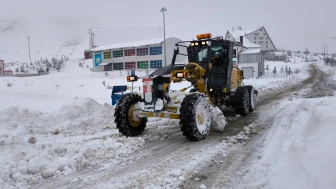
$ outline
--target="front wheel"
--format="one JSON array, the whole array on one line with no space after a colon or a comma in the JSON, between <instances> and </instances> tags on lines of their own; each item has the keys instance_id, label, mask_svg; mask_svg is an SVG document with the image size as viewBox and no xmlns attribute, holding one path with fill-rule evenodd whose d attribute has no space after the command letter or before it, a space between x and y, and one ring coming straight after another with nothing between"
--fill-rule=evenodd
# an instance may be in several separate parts
<instances>
[{"instance_id":1,"label":"front wheel","mask_svg":"<svg viewBox=\"0 0 336 189\"><path fill-rule=\"evenodd\" d=\"M135 111L137 103L142 101L141 97L136 94L130 93L124 95L118 100L115 111L115 114L114 114L116 126L119 130L119 132L126 136L136 136L141 134L144 130L146 126L147 120L147 118L142 118L137 116Z\"/></svg>"},{"instance_id":2,"label":"front wheel","mask_svg":"<svg viewBox=\"0 0 336 189\"><path fill-rule=\"evenodd\" d=\"M181 104L180 111L180 120L181 130L186 139L193 141L199 141L205 139L208 134L210 130L211 120L210 106L207 99L203 94L197 93L192 93L184 98Z\"/></svg>"}]
</instances>

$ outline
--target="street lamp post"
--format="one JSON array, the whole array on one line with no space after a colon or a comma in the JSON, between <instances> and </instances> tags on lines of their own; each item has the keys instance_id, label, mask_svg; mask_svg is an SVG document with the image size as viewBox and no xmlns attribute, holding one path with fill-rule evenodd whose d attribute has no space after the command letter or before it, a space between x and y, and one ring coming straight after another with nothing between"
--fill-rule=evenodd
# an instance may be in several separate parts
<instances>
[{"instance_id":1,"label":"street lamp post","mask_svg":"<svg viewBox=\"0 0 336 189\"><path fill-rule=\"evenodd\" d=\"M163 13L163 19L164 33L164 61L165 63L164 64L166 68L166 43L165 39L166 41L165 34L165 16L164 12L168 10L167 9L163 7L162 7L160 11L161 12Z\"/></svg>"}]
</instances>

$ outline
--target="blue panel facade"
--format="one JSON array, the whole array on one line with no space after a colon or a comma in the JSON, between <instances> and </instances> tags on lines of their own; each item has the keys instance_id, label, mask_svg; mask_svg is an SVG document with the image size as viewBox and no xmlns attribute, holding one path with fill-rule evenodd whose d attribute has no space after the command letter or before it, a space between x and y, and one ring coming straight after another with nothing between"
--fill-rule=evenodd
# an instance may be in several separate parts
<instances>
[{"instance_id":1,"label":"blue panel facade","mask_svg":"<svg viewBox=\"0 0 336 189\"><path fill-rule=\"evenodd\" d=\"M162 60L151 60L150 63L150 68L161 68L162 66Z\"/></svg>"},{"instance_id":2,"label":"blue panel facade","mask_svg":"<svg viewBox=\"0 0 336 189\"><path fill-rule=\"evenodd\" d=\"M158 55L162 54L162 47L160 46L156 46L154 47L150 47L150 55Z\"/></svg>"}]
</instances>

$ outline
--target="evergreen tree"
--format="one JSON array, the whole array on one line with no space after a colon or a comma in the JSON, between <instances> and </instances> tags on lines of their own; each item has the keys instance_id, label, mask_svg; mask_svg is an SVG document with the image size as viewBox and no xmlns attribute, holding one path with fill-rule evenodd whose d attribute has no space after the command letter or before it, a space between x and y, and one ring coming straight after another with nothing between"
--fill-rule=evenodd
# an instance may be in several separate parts
<instances>
[{"instance_id":1,"label":"evergreen tree","mask_svg":"<svg viewBox=\"0 0 336 189\"><path fill-rule=\"evenodd\" d=\"M274 77L274 79L277 72L276 65L273 70Z\"/></svg>"},{"instance_id":2,"label":"evergreen tree","mask_svg":"<svg viewBox=\"0 0 336 189\"><path fill-rule=\"evenodd\" d=\"M268 74L269 69L270 71L268 64L265 69L267 72Z\"/></svg>"}]
</instances>

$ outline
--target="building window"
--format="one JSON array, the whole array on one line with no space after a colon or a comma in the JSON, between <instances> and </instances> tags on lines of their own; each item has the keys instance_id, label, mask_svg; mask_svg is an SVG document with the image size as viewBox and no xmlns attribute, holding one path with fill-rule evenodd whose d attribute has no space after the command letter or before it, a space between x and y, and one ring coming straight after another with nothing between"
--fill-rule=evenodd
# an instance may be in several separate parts
<instances>
[{"instance_id":1,"label":"building window","mask_svg":"<svg viewBox=\"0 0 336 189\"><path fill-rule=\"evenodd\" d=\"M268 44L268 41L266 41L266 44Z\"/></svg>"},{"instance_id":2,"label":"building window","mask_svg":"<svg viewBox=\"0 0 336 189\"><path fill-rule=\"evenodd\" d=\"M259 35L259 33L254 33L255 36Z\"/></svg>"},{"instance_id":3,"label":"building window","mask_svg":"<svg viewBox=\"0 0 336 189\"><path fill-rule=\"evenodd\" d=\"M239 63L256 63L258 62L259 52L257 55L257 53L255 54L245 54L239 55Z\"/></svg>"},{"instance_id":4,"label":"building window","mask_svg":"<svg viewBox=\"0 0 336 189\"><path fill-rule=\"evenodd\" d=\"M228 36L228 39L230 39L230 36Z\"/></svg>"},{"instance_id":5,"label":"building window","mask_svg":"<svg viewBox=\"0 0 336 189\"><path fill-rule=\"evenodd\" d=\"M263 44L263 41L259 41L259 44Z\"/></svg>"},{"instance_id":6,"label":"building window","mask_svg":"<svg viewBox=\"0 0 336 189\"><path fill-rule=\"evenodd\" d=\"M267 35L265 32L264 35Z\"/></svg>"},{"instance_id":7,"label":"building window","mask_svg":"<svg viewBox=\"0 0 336 189\"><path fill-rule=\"evenodd\" d=\"M150 47L150 55L158 55L162 54L162 47L161 46L157 46L155 47Z\"/></svg>"},{"instance_id":8,"label":"building window","mask_svg":"<svg viewBox=\"0 0 336 189\"><path fill-rule=\"evenodd\" d=\"M134 68L136 67L136 63L134 62L125 62L125 69L129 69Z\"/></svg>"},{"instance_id":9,"label":"building window","mask_svg":"<svg viewBox=\"0 0 336 189\"><path fill-rule=\"evenodd\" d=\"M262 31L262 29L259 30Z\"/></svg>"},{"instance_id":10,"label":"building window","mask_svg":"<svg viewBox=\"0 0 336 189\"><path fill-rule=\"evenodd\" d=\"M268 48L268 45L266 45L266 48Z\"/></svg>"},{"instance_id":11,"label":"building window","mask_svg":"<svg viewBox=\"0 0 336 189\"><path fill-rule=\"evenodd\" d=\"M138 61L137 64L137 68L140 69L148 69L149 68L148 61Z\"/></svg>"},{"instance_id":12,"label":"building window","mask_svg":"<svg viewBox=\"0 0 336 189\"><path fill-rule=\"evenodd\" d=\"M125 56L135 56L135 49L128 49L126 50L125 51Z\"/></svg>"},{"instance_id":13,"label":"building window","mask_svg":"<svg viewBox=\"0 0 336 189\"><path fill-rule=\"evenodd\" d=\"M112 57L112 53L109 51L103 53L104 57L104 59L111 59Z\"/></svg>"},{"instance_id":14,"label":"building window","mask_svg":"<svg viewBox=\"0 0 336 189\"><path fill-rule=\"evenodd\" d=\"M263 40L263 37L259 37L259 40Z\"/></svg>"},{"instance_id":15,"label":"building window","mask_svg":"<svg viewBox=\"0 0 336 189\"><path fill-rule=\"evenodd\" d=\"M113 51L113 58L122 57L123 57L123 50L115 50L117 51Z\"/></svg>"},{"instance_id":16,"label":"building window","mask_svg":"<svg viewBox=\"0 0 336 189\"><path fill-rule=\"evenodd\" d=\"M137 51L137 56L144 56L148 55L148 48L138 48Z\"/></svg>"},{"instance_id":17,"label":"building window","mask_svg":"<svg viewBox=\"0 0 336 189\"><path fill-rule=\"evenodd\" d=\"M162 60L151 60L150 63L150 68L161 68L162 66Z\"/></svg>"},{"instance_id":18,"label":"building window","mask_svg":"<svg viewBox=\"0 0 336 189\"><path fill-rule=\"evenodd\" d=\"M258 38L254 37L255 40Z\"/></svg>"},{"instance_id":19,"label":"building window","mask_svg":"<svg viewBox=\"0 0 336 189\"><path fill-rule=\"evenodd\" d=\"M267 36L266 39L269 39Z\"/></svg>"},{"instance_id":20,"label":"building window","mask_svg":"<svg viewBox=\"0 0 336 189\"><path fill-rule=\"evenodd\" d=\"M124 68L124 67L123 63L113 63L113 70L123 70Z\"/></svg>"}]
</instances>

